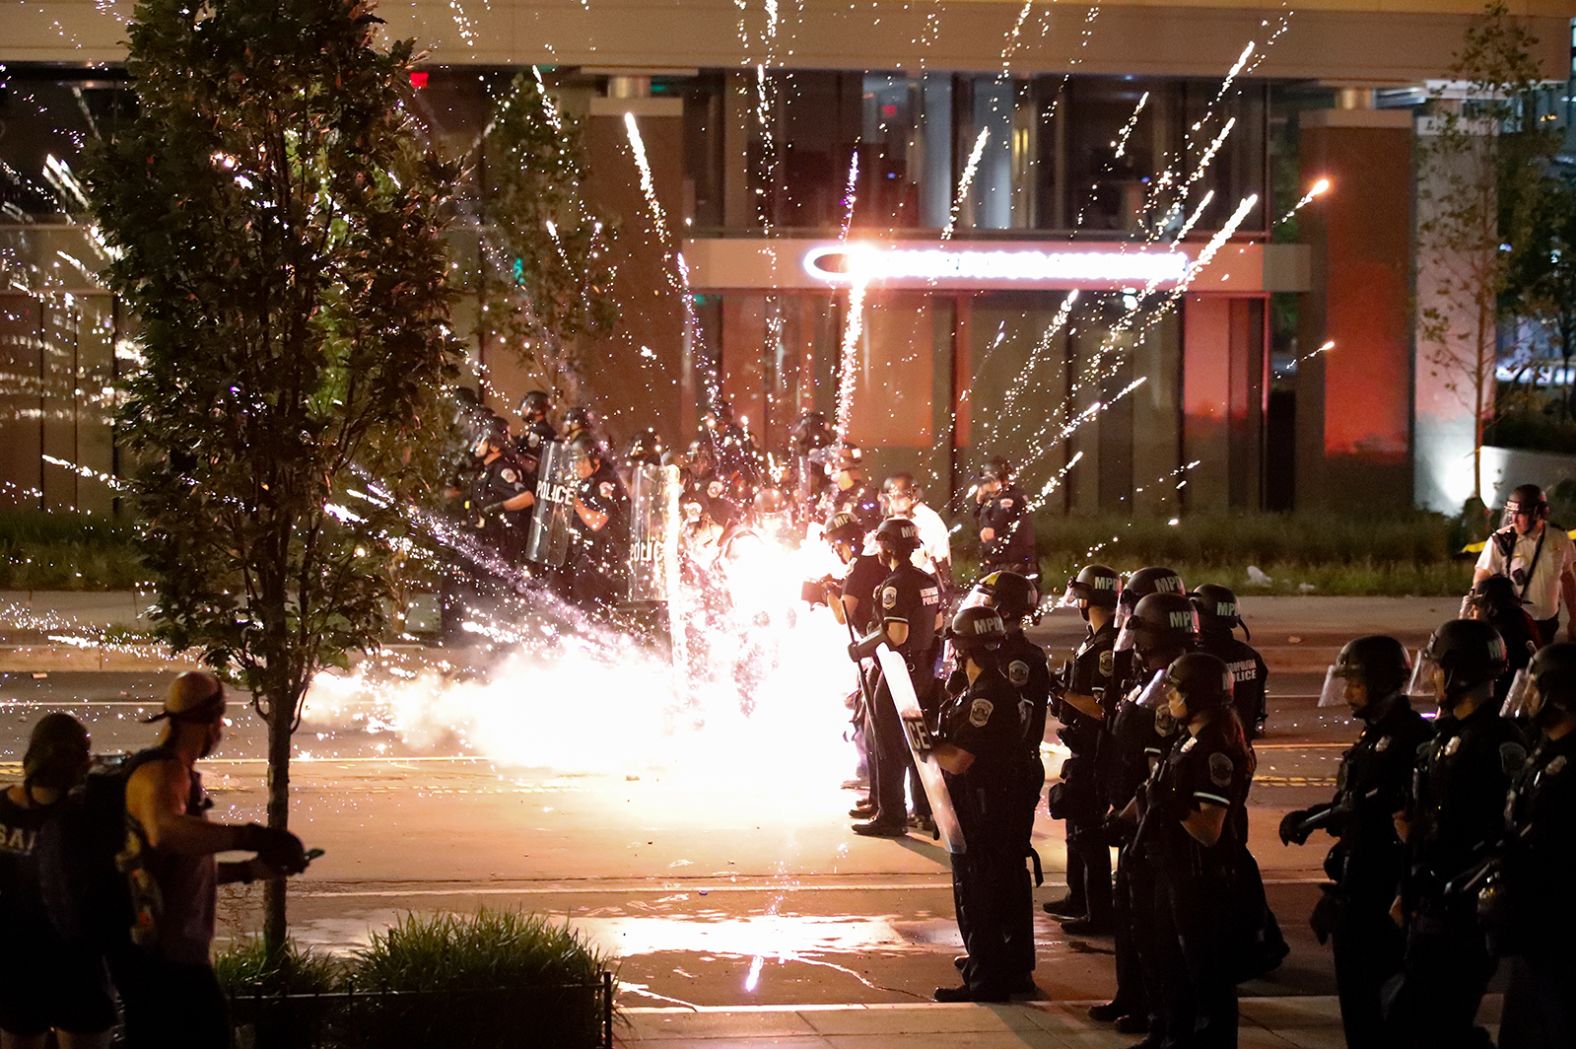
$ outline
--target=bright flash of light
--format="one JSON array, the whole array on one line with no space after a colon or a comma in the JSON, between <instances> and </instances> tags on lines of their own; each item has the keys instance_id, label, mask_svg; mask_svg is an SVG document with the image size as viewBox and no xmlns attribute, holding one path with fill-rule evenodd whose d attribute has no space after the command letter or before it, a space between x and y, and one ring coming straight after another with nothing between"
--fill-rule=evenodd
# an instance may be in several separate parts
<instances>
[{"instance_id":1,"label":"bright flash of light","mask_svg":"<svg viewBox=\"0 0 1576 1049\"><path fill-rule=\"evenodd\" d=\"M1276 220L1275 225L1279 225L1288 221L1302 209L1318 197L1323 195L1329 191L1331 184L1329 179L1320 177L1309 189L1286 213Z\"/></svg>"},{"instance_id":2,"label":"bright flash of light","mask_svg":"<svg viewBox=\"0 0 1576 1049\"><path fill-rule=\"evenodd\" d=\"M836 408L835 431L839 440L846 439L852 420L860 345L863 333L865 300L868 280L857 276L849 288L849 301L840 350Z\"/></svg>"},{"instance_id":3,"label":"bright flash of light","mask_svg":"<svg viewBox=\"0 0 1576 1049\"><path fill-rule=\"evenodd\" d=\"M967 197L976 174L989 138L989 127L981 128L961 176L947 223L941 234L942 241L951 239L961 212L962 207Z\"/></svg>"}]
</instances>

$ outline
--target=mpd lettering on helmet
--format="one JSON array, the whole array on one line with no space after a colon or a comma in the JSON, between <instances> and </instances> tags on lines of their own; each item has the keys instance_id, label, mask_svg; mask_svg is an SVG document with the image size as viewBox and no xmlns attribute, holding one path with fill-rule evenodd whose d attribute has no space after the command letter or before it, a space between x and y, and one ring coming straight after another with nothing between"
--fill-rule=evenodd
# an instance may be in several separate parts
<instances>
[{"instance_id":1,"label":"mpd lettering on helmet","mask_svg":"<svg viewBox=\"0 0 1576 1049\"><path fill-rule=\"evenodd\" d=\"M1155 580L1156 590L1157 593L1181 593L1183 589L1182 581L1178 576L1162 576Z\"/></svg>"},{"instance_id":2,"label":"mpd lettering on helmet","mask_svg":"<svg viewBox=\"0 0 1576 1049\"><path fill-rule=\"evenodd\" d=\"M1092 582L1092 589L1097 590L1116 590L1118 580L1114 577L1102 576L1096 576Z\"/></svg>"},{"instance_id":3,"label":"mpd lettering on helmet","mask_svg":"<svg viewBox=\"0 0 1576 1049\"><path fill-rule=\"evenodd\" d=\"M1193 620L1191 611L1173 611L1168 613L1169 623L1171 628L1181 630L1191 630L1193 626Z\"/></svg>"}]
</instances>

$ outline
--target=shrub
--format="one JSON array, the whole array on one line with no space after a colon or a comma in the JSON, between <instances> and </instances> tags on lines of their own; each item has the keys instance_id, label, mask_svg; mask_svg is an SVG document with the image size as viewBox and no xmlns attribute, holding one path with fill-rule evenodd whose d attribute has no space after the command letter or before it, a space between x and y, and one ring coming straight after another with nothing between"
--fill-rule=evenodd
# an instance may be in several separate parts
<instances>
[{"instance_id":1,"label":"shrub","mask_svg":"<svg viewBox=\"0 0 1576 1049\"><path fill-rule=\"evenodd\" d=\"M131 589L148 576L138 560L130 527L102 516L63 511L53 512L12 510L0 512L0 589L49 589L72 590Z\"/></svg>"},{"instance_id":2,"label":"shrub","mask_svg":"<svg viewBox=\"0 0 1576 1049\"><path fill-rule=\"evenodd\" d=\"M355 954L348 977L356 989L369 995L358 1004L354 1018L357 1044L386 1049L435 1046L500 1047L528 1044L568 1048L597 1045L602 1021L598 985L608 960L574 933L538 915L485 909L473 915L407 915Z\"/></svg>"},{"instance_id":3,"label":"shrub","mask_svg":"<svg viewBox=\"0 0 1576 1049\"><path fill-rule=\"evenodd\" d=\"M269 966L261 937L255 937L230 946L217 954L213 965L221 986L232 1003L232 1022L242 1033L241 1043L259 1046L313 1046L321 1044L332 1024L335 1000L296 997L287 1001L284 996L329 996L340 989L344 973L343 963L287 940L283 957L277 966Z\"/></svg>"}]
</instances>

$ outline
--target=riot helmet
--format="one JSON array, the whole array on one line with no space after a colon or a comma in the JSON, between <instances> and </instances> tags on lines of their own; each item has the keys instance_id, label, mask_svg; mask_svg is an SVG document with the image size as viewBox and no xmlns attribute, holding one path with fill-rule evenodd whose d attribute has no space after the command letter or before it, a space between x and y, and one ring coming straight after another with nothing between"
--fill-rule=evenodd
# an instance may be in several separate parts
<instances>
[{"instance_id":1,"label":"riot helmet","mask_svg":"<svg viewBox=\"0 0 1576 1049\"><path fill-rule=\"evenodd\" d=\"M473 444L472 453L476 459L486 460L493 451L502 452L508 449L510 442L507 424L503 419L493 416L487 425L480 430Z\"/></svg>"},{"instance_id":2,"label":"riot helmet","mask_svg":"<svg viewBox=\"0 0 1576 1049\"><path fill-rule=\"evenodd\" d=\"M582 431L566 442L566 448L575 464L577 474L583 478L589 477L599 469L605 461L606 453L601 443L589 431Z\"/></svg>"},{"instance_id":3,"label":"riot helmet","mask_svg":"<svg viewBox=\"0 0 1576 1049\"><path fill-rule=\"evenodd\" d=\"M631 463L653 465L661 465L667 451L665 443L655 429L648 427L636 434L626 451L625 460Z\"/></svg>"},{"instance_id":4,"label":"riot helmet","mask_svg":"<svg viewBox=\"0 0 1576 1049\"><path fill-rule=\"evenodd\" d=\"M1418 659L1408 690L1409 694L1433 697L1443 709L1450 710L1471 693L1494 683L1507 669L1507 649L1502 637L1492 625L1483 620L1455 619L1443 624L1433 632Z\"/></svg>"},{"instance_id":5,"label":"riot helmet","mask_svg":"<svg viewBox=\"0 0 1576 1049\"><path fill-rule=\"evenodd\" d=\"M590 408L582 405L577 405L566 410L563 417L563 426L566 437L572 438L581 432L590 431L594 428L594 417Z\"/></svg>"},{"instance_id":6,"label":"riot helmet","mask_svg":"<svg viewBox=\"0 0 1576 1049\"><path fill-rule=\"evenodd\" d=\"M1232 590L1222 584L1203 584L1188 595L1198 613L1200 633L1227 632L1241 625L1246 633L1246 626L1241 617L1236 596Z\"/></svg>"},{"instance_id":7,"label":"riot helmet","mask_svg":"<svg viewBox=\"0 0 1576 1049\"><path fill-rule=\"evenodd\" d=\"M1227 664L1215 655L1204 652L1188 652L1172 661L1166 670L1164 681L1169 691L1177 694L1184 709L1178 712L1176 701L1172 702L1172 713L1179 723L1185 723L1200 714L1231 709L1233 693L1233 677Z\"/></svg>"},{"instance_id":8,"label":"riot helmet","mask_svg":"<svg viewBox=\"0 0 1576 1049\"><path fill-rule=\"evenodd\" d=\"M1026 577L1013 571L995 571L985 576L974 585L965 603L997 609L1005 622L1015 624L1025 618L1037 615L1040 599L1037 587Z\"/></svg>"},{"instance_id":9,"label":"riot helmet","mask_svg":"<svg viewBox=\"0 0 1576 1049\"><path fill-rule=\"evenodd\" d=\"M845 442L837 446L833 450L827 461L825 469L828 476L835 477L839 472L861 470L863 457L862 450L857 444Z\"/></svg>"},{"instance_id":10,"label":"riot helmet","mask_svg":"<svg viewBox=\"0 0 1576 1049\"><path fill-rule=\"evenodd\" d=\"M523 396L519 406L518 412L525 421L530 422L545 419L550 413L552 407L551 396L545 391L537 389L526 392Z\"/></svg>"},{"instance_id":11,"label":"riot helmet","mask_svg":"<svg viewBox=\"0 0 1576 1049\"><path fill-rule=\"evenodd\" d=\"M1514 527L1521 532L1516 520L1518 514L1525 514L1527 518L1527 531L1531 531L1541 521L1547 518L1550 509L1543 488L1534 484L1524 484L1516 487L1506 501L1501 521L1501 527Z\"/></svg>"},{"instance_id":12,"label":"riot helmet","mask_svg":"<svg viewBox=\"0 0 1576 1049\"><path fill-rule=\"evenodd\" d=\"M866 532L864 526L856 515L849 513L837 513L829 520L823 532L825 538L830 544L844 543L857 552L863 545Z\"/></svg>"},{"instance_id":13,"label":"riot helmet","mask_svg":"<svg viewBox=\"0 0 1576 1049\"><path fill-rule=\"evenodd\" d=\"M806 411L797 419L790 436L790 441L794 450L800 454L806 454L814 449L826 447L833 442L834 437L825 413L817 411Z\"/></svg>"},{"instance_id":14,"label":"riot helmet","mask_svg":"<svg viewBox=\"0 0 1576 1049\"><path fill-rule=\"evenodd\" d=\"M980 482L999 482L1003 484L1009 483L1012 478L1012 471L1010 463L1004 456L990 456L983 461L979 475Z\"/></svg>"},{"instance_id":15,"label":"riot helmet","mask_svg":"<svg viewBox=\"0 0 1576 1049\"><path fill-rule=\"evenodd\" d=\"M1152 593L1140 599L1120 631L1130 637L1128 645L1146 660L1150 655L1187 647L1197 635L1197 615L1191 602L1185 593Z\"/></svg>"},{"instance_id":16,"label":"riot helmet","mask_svg":"<svg viewBox=\"0 0 1576 1049\"><path fill-rule=\"evenodd\" d=\"M1404 646L1396 638L1386 635L1366 635L1347 642L1340 651L1335 662L1328 668L1318 704L1319 708L1350 706L1356 715L1363 716L1380 702L1404 689L1412 673L1412 662ZM1363 690L1356 703L1347 699L1349 683L1361 684Z\"/></svg>"},{"instance_id":17,"label":"riot helmet","mask_svg":"<svg viewBox=\"0 0 1576 1049\"><path fill-rule=\"evenodd\" d=\"M955 653L979 661L981 656L999 648L1007 636L1004 621L996 610L982 606L960 609L952 618L947 635Z\"/></svg>"},{"instance_id":18,"label":"riot helmet","mask_svg":"<svg viewBox=\"0 0 1576 1049\"><path fill-rule=\"evenodd\" d=\"M1108 609L1116 609L1121 589L1119 573L1104 564L1085 565L1068 583L1063 598L1063 603L1076 605L1087 614L1087 606L1093 606Z\"/></svg>"},{"instance_id":19,"label":"riot helmet","mask_svg":"<svg viewBox=\"0 0 1576 1049\"><path fill-rule=\"evenodd\" d=\"M1515 718L1526 716L1532 718L1540 727L1556 723L1565 715L1576 715L1576 642L1565 641L1546 645L1535 653L1525 670L1519 673L1502 710L1504 716Z\"/></svg>"},{"instance_id":20,"label":"riot helmet","mask_svg":"<svg viewBox=\"0 0 1576 1049\"><path fill-rule=\"evenodd\" d=\"M1177 594L1185 596L1186 589L1180 576L1172 568L1160 566L1147 566L1132 573L1121 587L1115 614L1115 621L1119 631L1116 647L1118 651L1126 651L1132 647L1133 635L1124 629L1135 608L1144 597L1155 594Z\"/></svg>"},{"instance_id":21,"label":"riot helmet","mask_svg":"<svg viewBox=\"0 0 1576 1049\"><path fill-rule=\"evenodd\" d=\"M893 517L883 520L874 533L873 538L886 556L901 560L907 559L920 545L917 527L909 519Z\"/></svg>"}]
</instances>

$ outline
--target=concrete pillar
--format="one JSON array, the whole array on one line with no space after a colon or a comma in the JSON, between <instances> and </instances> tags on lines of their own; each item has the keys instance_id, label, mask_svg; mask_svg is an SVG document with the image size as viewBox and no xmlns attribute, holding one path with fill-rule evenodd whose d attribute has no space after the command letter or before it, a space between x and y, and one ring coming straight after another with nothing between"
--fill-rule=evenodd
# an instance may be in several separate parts
<instances>
[{"instance_id":1,"label":"concrete pillar","mask_svg":"<svg viewBox=\"0 0 1576 1049\"><path fill-rule=\"evenodd\" d=\"M1354 498L1380 497L1386 505L1407 506L1412 496L1411 391L1413 376L1412 317L1412 119L1409 111L1346 109L1308 113L1301 118L1301 173L1304 187L1322 177L1331 180L1331 192L1301 213L1304 238L1312 249L1313 291L1305 299L1298 338L1304 355L1333 339L1334 349L1302 360L1297 377L1297 507L1304 508L1349 505Z\"/></svg>"}]
</instances>

